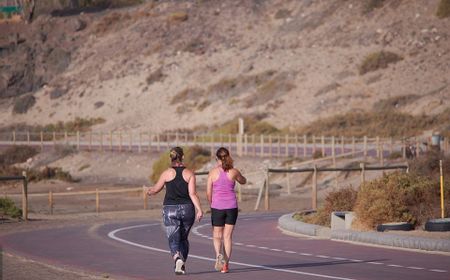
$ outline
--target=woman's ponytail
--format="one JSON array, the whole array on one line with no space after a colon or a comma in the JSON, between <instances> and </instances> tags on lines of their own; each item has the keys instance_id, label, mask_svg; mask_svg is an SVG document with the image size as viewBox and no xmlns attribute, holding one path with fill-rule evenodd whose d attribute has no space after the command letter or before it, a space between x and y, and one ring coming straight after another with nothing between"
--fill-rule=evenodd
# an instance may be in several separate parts
<instances>
[{"instance_id":1,"label":"woman's ponytail","mask_svg":"<svg viewBox=\"0 0 450 280\"><path fill-rule=\"evenodd\" d=\"M231 157L229 152L226 148L222 147L218 149L216 153L216 157L222 162L222 168L225 170L223 171L227 171L233 168L233 160Z\"/></svg>"}]
</instances>

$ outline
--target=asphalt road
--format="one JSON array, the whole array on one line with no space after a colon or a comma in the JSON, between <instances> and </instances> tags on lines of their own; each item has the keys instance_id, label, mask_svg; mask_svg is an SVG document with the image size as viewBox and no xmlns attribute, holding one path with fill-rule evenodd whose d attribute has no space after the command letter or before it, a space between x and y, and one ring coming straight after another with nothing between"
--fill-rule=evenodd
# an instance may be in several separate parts
<instances>
[{"instance_id":1,"label":"asphalt road","mask_svg":"<svg viewBox=\"0 0 450 280\"><path fill-rule=\"evenodd\" d=\"M234 238L234 244L230 272L225 275L213 270L214 258L209 221L208 217L194 227L190 236L191 250L187 265L188 276L175 276L173 272L173 263L168 252L168 246L160 221L136 222L90 226L78 226L17 233L5 236L1 240L2 245L6 250L22 256L56 265L70 267L98 274L108 275L117 279L213 279L252 279L265 280L281 279L285 280L294 279L424 279L429 280L450 279L450 256L365 246L327 240L312 239L285 235L277 227L277 218L281 215L267 214L239 216Z\"/></svg>"}]
</instances>

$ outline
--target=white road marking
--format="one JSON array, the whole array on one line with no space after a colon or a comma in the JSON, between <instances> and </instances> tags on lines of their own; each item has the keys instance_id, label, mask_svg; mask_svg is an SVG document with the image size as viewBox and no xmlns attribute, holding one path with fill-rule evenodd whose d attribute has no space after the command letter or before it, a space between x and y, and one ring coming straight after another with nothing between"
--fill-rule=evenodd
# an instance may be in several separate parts
<instances>
[{"instance_id":1,"label":"white road marking","mask_svg":"<svg viewBox=\"0 0 450 280\"><path fill-rule=\"evenodd\" d=\"M260 269L267 270L289 273L293 274L304 275L323 278L331 279L344 280L354 280L356 279L335 276L322 274L311 273L300 271L285 269L280 269L267 266L250 264L247 263L235 262L232 261L231 264ZM122 238L116 236L117 233L123 231L137 228L148 227L146 226L160 225L159 224L145 224L119 228L108 233L108 237L119 242L144 249L165 253L170 253L170 251L162 249L144 245L138 243L132 242ZM213 262L217 261L213 258L211 258L195 255L190 255L188 257Z\"/></svg>"},{"instance_id":2,"label":"white road marking","mask_svg":"<svg viewBox=\"0 0 450 280\"><path fill-rule=\"evenodd\" d=\"M298 252L290 251L284 251L279 249L253 245L248 245L243 243L237 242L232 243L239 246L244 246L252 248L256 248L265 250L269 250L278 252L282 252L292 254L297 254L304 256L310 256L319 258L340 260L343 261L349 261L357 263L364 263L363 260L356 259L352 259L337 257L332 257L321 255L315 255L307 253ZM379 262L365 262L369 264L380 265L384 265L388 267L401 268L411 269L416 270L425 270L425 268L420 267L416 267L410 266L410 267L392 264L388 264ZM207 226L208 224L200 225L193 229L193 232L197 235L202 237L203 235L198 232L199 228ZM426 269L429 271L442 273L448 272L447 270L433 269ZM245 218L244 220L253 220L256 218ZM209 240L213 238L208 237Z\"/></svg>"}]
</instances>

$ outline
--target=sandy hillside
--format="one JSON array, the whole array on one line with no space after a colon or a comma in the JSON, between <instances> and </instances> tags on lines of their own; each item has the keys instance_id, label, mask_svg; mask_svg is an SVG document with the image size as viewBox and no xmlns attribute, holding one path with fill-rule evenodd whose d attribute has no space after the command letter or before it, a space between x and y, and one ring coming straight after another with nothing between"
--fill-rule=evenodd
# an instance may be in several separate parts
<instances>
[{"instance_id":1,"label":"sandy hillside","mask_svg":"<svg viewBox=\"0 0 450 280\"><path fill-rule=\"evenodd\" d=\"M99 117L107 120L96 129L130 129L155 132L222 123L239 115L264 113L268 122L280 128L294 127L343 112L369 110L379 101L400 96L407 96L397 109L414 115L438 114L450 106L449 72L450 68L450 18L440 19L435 16L439 0L386 0L382 7L366 12L365 1L350 0L316 1L273 0L267 1L246 0L242 1L158 1L127 8L57 17L42 14L30 24L22 26L21 41L17 46L9 46L2 51L0 58L8 67L2 67L3 87L0 116L2 125L24 122L30 124L46 124L72 120L76 117L90 118ZM384 69L361 75L358 68L368 54L383 50L398 54L402 59ZM33 95L36 102L25 114L12 114L13 104L19 96ZM3 25L2 29L11 31L14 27ZM26 88L28 79L33 86ZM32 64L33 68L19 68Z\"/></svg>"}]
</instances>

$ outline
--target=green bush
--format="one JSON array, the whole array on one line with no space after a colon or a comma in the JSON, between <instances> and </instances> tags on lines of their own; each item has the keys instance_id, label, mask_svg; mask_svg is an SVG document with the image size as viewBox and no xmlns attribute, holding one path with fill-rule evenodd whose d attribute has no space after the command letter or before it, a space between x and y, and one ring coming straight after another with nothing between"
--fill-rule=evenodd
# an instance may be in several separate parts
<instances>
[{"instance_id":1,"label":"green bush","mask_svg":"<svg viewBox=\"0 0 450 280\"><path fill-rule=\"evenodd\" d=\"M36 102L36 100L34 96L32 95L26 95L21 97L20 97L15 100L13 108L13 113L22 114L26 113L31 107L33 107Z\"/></svg>"},{"instance_id":2,"label":"green bush","mask_svg":"<svg viewBox=\"0 0 450 280\"><path fill-rule=\"evenodd\" d=\"M12 218L20 218L22 215L22 210L15 205L14 201L9 198L5 198L7 197L3 198L0 198L0 212L2 212L2 214Z\"/></svg>"},{"instance_id":3,"label":"green bush","mask_svg":"<svg viewBox=\"0 0 450 280\"><path fill-rule=\"evenodd\" d=\"M210 161L211 157L210 151L203 148L199 146L194 146L192 147L184 148L184 163L186 167L194 171L200 168L205 164ZM152 170L152 174L150 178L153 183L156 183L159 177L163 171L170 167L169 150L161 155L157 161L153 165Z\"/></svg>"},{"instance_id":4,"label":"green bush","mask_svg":"<svg viewBox=\"0 0 450 280\"><path fill-rule=\"evenodd\" d=\"M441 0L438 7L436 14L438 18L445 18L450 17L450 0Z\"/></svg>"},{"instance_id":5,"label":"green bush","mask_svg":"<svg viewBox=\"0 0 450 280\"><path fill-rule=\"evenodd\" d=\"M363 184L358 192L356 204L354 209L359 223L365 227L373 229L379 224L393 222L409 222L418 225L422 224L426 219L433 216L433 206L434 194L433 185L429 179L411 174L396 172L373 181Z\"/></svg>"},{"instance_id":6,"label":"green bush","mask_svg":"<svg viewBox=\"0 0 450 280\"><path fill-rule=\"evenodd\" d=\"M33 157L34 156L38 153L37 149L33 147L20 145L18 146L13 146L9 148L8 148L3 152L0 155L0 165L4 164L5 165L10 165L24 162L28 159Z\"/></svg>"},{"instance_id":7,"label":"green bush","mask_svg":"<svg viewBox=\"0 0 450 280\"><path fill-rule=\"evenodd\" d=\"M368 55L365 58L359 67L359 71L360 75L363 75L369 72L375 71L379 69L383 69L388 67L388 65L402 60L404 59L400 56L392 52L386 51L378 51L380 52L375 52Z\"/></svg>"}]
</instances>

